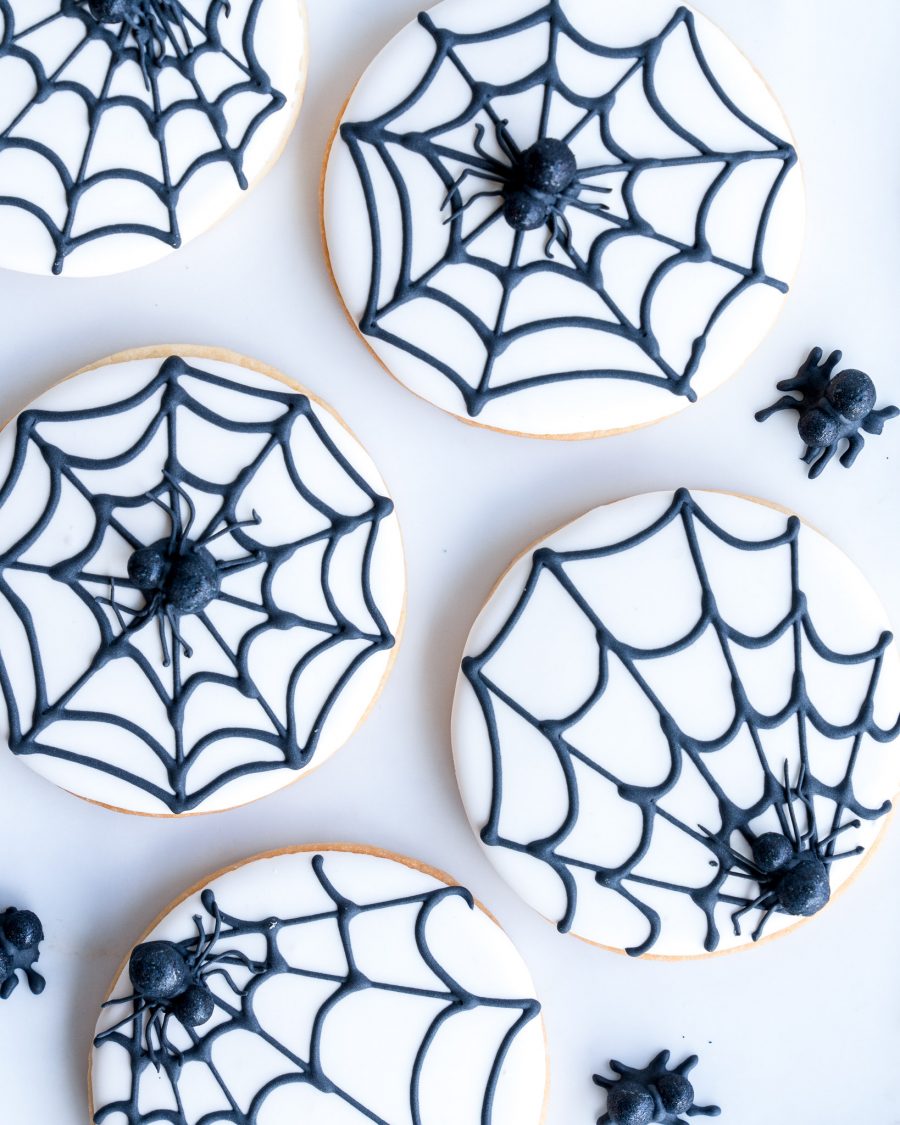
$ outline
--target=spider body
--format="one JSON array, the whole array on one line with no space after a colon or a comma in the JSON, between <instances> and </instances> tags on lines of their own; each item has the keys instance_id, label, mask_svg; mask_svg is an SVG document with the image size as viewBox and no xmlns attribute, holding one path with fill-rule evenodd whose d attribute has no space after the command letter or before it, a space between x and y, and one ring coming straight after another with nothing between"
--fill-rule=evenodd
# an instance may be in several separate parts
<instances>
[{"instance_id":1,"label":"spider body","mask_svg":"<svg viewBox=\"0 0 900 1125\"><path fill-rule=\"evenodd\" d=\"M33 968L40 955L39 947L44 938L42 926L37 916L32 911L9 908L0 915L0 999L7 999L19 984L19 973L23 974L33 994L41 994L45 987L45 979Z\"/></svg>"},{"instance_id":2,"label":"spider body","mask_svg":"<svg viewBox=\"0 0 900 1125\"><path fill-rule=\"evenodd\" d=\"M97 1037L94 1044L99 1045L126 1025L139 1021L142 1045L151 1061L159 1069L161 1065L160 1056L180 1067L182 1054L171 1042L168 1035L168 1024L173 1018L187 1030L206 1024L214 1015L217 1001L207 982L211 976L220 975L237 997L245 994L235 983L226 966L241 967L254 971L259 968L244 954L236 950L220 951L218 947L222 934L222 917L213 893L207 889L201 897L202 904L214 920L212 931L207 933L200 915L193 916L197 934L192 940L180 943L158 940L141 944L134 949L129 960L129 978L135 993L121 1000L108 1001L106 1006L131 1003L133 1011L117 1024Z\"/></svg>"},{"instance_id":3,"label":"spider body","mask_svg":"<svg viewBox=\"0 0 900 1125\"><path fill-rule=\"evenodd\" d=\"M784 828L783 833L770 832L751 838L747 832L752 854L750 858L725 845L725 861L727 873L750 879L758 884L759 894L739 907L732 916L735 934L740 935L740 918L753 909L763 910L763 916L752 936L753 941L759 940L773 913L778 912L796 917L812 917L827 905L831 894L829 867L837 860L861 854L862 846L836 855L832 846L837 837L846 831L860 827L860 820L852 820L838 826L825 838L819 839L814 806L805 786L807 774L805 764L801 769L796 788L790 785L787 763L785 764L783 785L783 808L779 808L779 816ZM807 829L801 832L794 807L798 800L806 811ZM709 839L714 839L708 830L703 829Z\"/></svg>"},{"instance_id":4,"label":"spider body","mask_svg":"<svg viewBox=\"0 0 900 1125\"><path fill-rule=\"evenodd\" d=\"M606 1111L598 1120L597 1125L684 1125L683 1113L689 1116L718 1116L721 1112L718 1106L699 1106L695 1104L695 1091L687 1075L697 1064L698 1056L691 1056L678 1066L670 1070L668 1066L670 1051L662 1051L644 1068L633 1068L614 1060L609 1065L618 1077L610 1079L594 1074L594 1083L608 1090Z\"/></svg>"},{"instance_id":5,"label":"spider body","mask_svg":"<svg viewBox=\"0 0 900 1125\"><path fill-rule=\"evenodd\" d=\"M113 608L122 631L138 629L151 620L157 620L165 667L171 664L170 648L166 633L167 626L174 641L190 659L193 650L182 637L179 626L180 617L200 614L220 595L222 578L227 574L255 563L258 556L252 553L244 558L230 561L219 560L208 550L208 545L222 536L261 522L255 510L249 520L239 522L223 516L214 522L199 539L190 538L196 517L196 509L190 496L171 474L164 473L171 491L172 503L167 505L155 495L148 493L147 498L165 511L170 519L171 529L168 537L135 549L127 561L128 582L141 593L144 599L143 608L134 609L119 602L116 597L116 582L112 579L110 597L99 600ZM187 508L187 520L182 516L182 502ZM130 615L131 621L126 623L125 614Z\"/></svg>"},{"instance_id":6,"label":"spider body","mask_svg":"<svg viewBox=\"0 0 900 1125\"><path fill-rule=\"evenodd\" d=\"M185 13L180 0L87 0L89 11L97 22L106 25L122 25L134 39L146 87L150 88L150 69L157 66L165 55L167 43L172 42L177 48L180 44L175 37L176 32L180 33L182 44L189 45L190 41L185 23Z\"/></svg>"},{"instance_id":7,"label":"spider body","mask_svg":"<svg viewBox=\"0 0 900 1125\"><path fill-rule=\"evenodd\" d=\"M159 598L178 615L200 613L219 595L220 583L216 560L206 548L186 541L172 553L168 540L160 540L148 547L140 548L129 559L128 576L148 599Z\"/></svg>"},{"instance_id":8,"label":"spider body","mask_svg":"<svg viewBox=\"0 0 900 1125\"><path fill-rule=\"evenodd\" d=\"M519 149L509 132L506 121L499 121L496 127L497 142L506 160L497 159L483 147L485 128L480 124L476 126L475 150L482 163L477 167L468 167L450 187L443 205L451 210L448 222L457 218L479 198L501 198L504 220L514 229L521 232L547 227L550 233L544 252L552 259L552 246L557 243L570 251L572 235L571 226L564 212L569 205L596 214L609 209L603 204L585 202L580 196L585 192L609 193L610 189L582 182L574 153L564 141L553 138L542 138L523 151ZM470 174L494 184L495 188L478 192L463 204L459 190Z\"/></svg>"},{"instance_id":9,"label":"spider body","mask_svg":"<svg viewBox=\"0 0 900 1125\"><path fill-rule=\"evenodd\" d=\"M853 465L865 443L861 431L880 436L886 422L900 414L895 406L875 410L877 392L871 378L861 370L849 369L833 374L843 358L841 351L835 351L823 362L823 349L815 348L795 378L780 382L777 389L788 393L770 407L757 413L756 421L763 422L776 413L785 410L796 410L799 414L798 431L807 448L802 459L810 467L809 478L817 478L836 454L842 441L846 441L846 449L840 458L841 464L848 469Z\"/></svg>"}]
</instances>

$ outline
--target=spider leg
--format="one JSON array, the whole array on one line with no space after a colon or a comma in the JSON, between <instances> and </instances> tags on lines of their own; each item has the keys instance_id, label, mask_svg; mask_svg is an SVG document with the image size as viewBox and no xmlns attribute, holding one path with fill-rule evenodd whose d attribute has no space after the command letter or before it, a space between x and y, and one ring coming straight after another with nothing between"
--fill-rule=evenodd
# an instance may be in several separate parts
<instances>
[{"instance_id":1,"label":"spider leg","mask_svg":"<svg viewBox=\"0 0 900 1125\"><path fill-rule=\"evenodd\" d=\"M763 874L753 860L738 853L728 843L720 843L711 831L700 824L699 829L713 842L718 843L728 854L734 867L742 869L737 873L746 874L755 879ZM729 870L729 874L736 873Z\"/></svg>"},{"instance_id":2,"label":"spider leg","mask_svg":"<svg viewBox=\"0 0 900 1125\"><path fill-rule=\"evenodd\" d=\"M703 1116L715 1117L720 1116L721 1111L719 1106L700 1106L694 1105L687 1111L688 1117Z\"/></svg>"},{"instance_id":3,"label":"spider leg","mask_svg":"<svg viewBox=\"0 0 900 1125\"><path fill-rule=\"evenodd\" d=\"M853 849L848 851L828 856L821 857L822 861L828 865L841 859L854 857L863 853L866 849L861 845Z\"/></svg>"},{"instance_id":4,"label":"spider leg","mask_svg":"<svg viewBox=\"0 0 900 1125\"><path fill-rule=\"evenodd\" d=\"M484 198L499 197L504 194L503 190L497 190L487 191L487 190L475 194L463 205L454 211L443 221L443 225L447 225L451 222L458 218L478 200Z\"/></svg>"},{"instance_id":5,"label":"spider leg","mask_svg":"<svg viewBox=\"0 0 900 1125\"><path fill-rule=\"evenodd\" d=\"M877 410L873 410L862 423L862 427L866 432L877 436L881 434L886 422L896 417L900 414L900 409L892 406Z\"/></svg>"},{"instance_id":6,"label":"spider leg","mask_svg":"<svg viewBox=\"0 0 900 1125\"><path fill-rule=\"evenodd\" d=\"M125 1026L137 1020L145 1010L147 1006L145 1000L140 1000L135 1003L134 1010L121 1020L105 1031L98 1037L98 1041L103 1040L111 1036ZM125 1003L127 1000L118 1000L116 1001L107 1001L102 1007L106 1007L112 1004Z\"/></svg>"},{"instance_id":7,"label":"spider leg","mask_svg":"<svg viewBox=\"0 0 900 1125\"><path fill-rule=\"evenodd\" d=\"M772 900L771 892L766 891L756 899L747 903L732 914L732 919L735 936L741 936L740 920L743 916L755 909L764 908L767 902ZM756 940L755 935L753 940Z\"/></svg>"},{"instance_id":8,"label":"spider leg","mask_svg":"<svg viewBox=\"0 0 900 1125\"><path fill-rule=\"evenodd\" d=\"M794 808L794 804L795 794L790 785L789 776L789 769L787 761L785 761L784 768L784 794L793 834L791 841L796 851L800 850L803 838L800 831ZM801 780L803 775L801 771Z\"/></svg>"},{"instance_id":9,"label":"spider leg","mask_svg":"<svg viewBox=\"0 0 900 1125\"><path fill-rule=\"evenodd\" d=\"M811 447L803 458L804 462L811 465L809 476L810 479L815 479L819 477L827 465L837 453L837 446L830 446L825 449L814 464L812 462L820 450L816 447Z\"/></svg>"},{"instance_id":10,"label":"spider leg","mask_svg":"<svg viewBox=\"0 0 900 1125\"><path fill-rule=\"evenodd\" d=\"M752 939L755 943L761 937L770 918L777 908L775 905L768 908L759 924L752 934Z\"/></svg>"},{"instance_id":11,"label":"spider leg","mask_svg":"<svg viewBox=\"0 0 900 1125\"><path fill-rule=\"evenodd\" d=\"M823 848L828 846L842 834L851 829L857 829L861 827L861 822L858 818L847 822L833 831L827 836L819 841L819 847Z\"/></svg>"},{"instance_id":12,"label":"spider leg","mask_svg":"<svg viewBox=\"0 0 900 1125\"><path fill-rule=\"evenodd\" d=\"M180 634L176 621L175 614L171 606L167 606L164 612L169 623L173 636L175 642L180 645L186 658L190 660L193 656L193 649Z\"/></svg>"},{"instance_id":13,"label":"spider leg","mask_svg":"<svg viewBox=\"0 0 900 1125\"><path fill-rule=\"evenodd\" d=\"M517 163L521 155L520 151L508 129L508 119L503 119L498 123L496 131L499 144L504 152L513 164Z\"/></svg>"},{"instance_id":14,"label":"spider leg","mask_svg":"<svg viewBox=\"0 0 900 1125\"><path fill-rule=\"evenodd\" d=\"M800 401L789 395L785 395L774 404L766 409L758 411L755 415L756 422L764 422L776 413L782 411L792 409L799 411L802 405ZM788 389L780 384L779 384L779 389Z\"/></svg>"},{"instance_id":15,"label":"spider leg","mask_svg":"<svg viewBox=\"0 0 900 1125\"><path fill-rule=\"evenodd\" d=\"M212 530L197 541L198 546L204 546L225 535L243 528L253 526L257 526L263 521L254 508L251 512L251 518L241 521L222 521L225 525L216 532L215 527Z\"/></svg>"},{"instance_id":16,"label":"spider leg","mask_svg":"<svg viewBox=\"0 0 900 1125\"><path fill-rule=\"evenodd\" d=\"M166 618L165 613L161 607L157 612L157 619L159 635L163 656L163 666L167 668L171 666L171 657L168 642L165 631L165 624Z\"/></svg>"},{"instance_id":17,"label":"spider leg","mask_svg":"<svg viewBox=\"0 0 900 1125\"><path fill-rule=\"evenodd\" d=\"M467 167L449 188L441 205L441 210L446 209L455 195L459 190L465 181L471 176L491 180L496 179L488 172L478 169Z\"/></svg>"},{"instance_id":18,"label":"spider leg","mask_svg":"<svg viewBox=\"0 0 900 1125\"><path fill-rule=\"evenodd\" d=\"M180 522L180 508L176 499L172 508L177 511L179 522L179 538L184 538L188 536L196 519L196 507L190 495L171 473L164 471L163 476L169 483L177 497L184 500L188 508L188 522L182 526Z\"/></svg>"},{"instance_id":19,"label":"spider leg","mask_svg":"<svg viewBox=\"0 0 900 1125\"><path fill-rule=\"evenodd\" d=\"M851 468L864 448L865 440L860 434L852 434L847 437L847 447L840 459L840 463L846 468Z\"/></svg>"}]
</instances>

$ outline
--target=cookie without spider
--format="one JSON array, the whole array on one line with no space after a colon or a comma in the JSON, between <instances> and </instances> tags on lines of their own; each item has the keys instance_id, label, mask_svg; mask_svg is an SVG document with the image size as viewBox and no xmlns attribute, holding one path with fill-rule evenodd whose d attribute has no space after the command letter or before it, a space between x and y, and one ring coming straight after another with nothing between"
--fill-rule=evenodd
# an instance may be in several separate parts
<instances>
[{"instance_id":1,"label":"cookie without spider","mask_svg":"<svg viewBox=\"0 0 900 1125\"><path fill-rule=\"evenodd\" d=\"M597 509L540 543L513 563L485 607L468 639L453 711L453 743L458 777L467 812L492 861L521 896L565 932L629 954L685 958L744 947L817 914L852 877L878 840L900 784L900 766L893 741L900 730L900 658L884 609L863 577L837 548L798 518L763 503L727 494L681 491L640 496Z\"/></svg>"},{"instance_id":2,"label":"cookie without spider","mask_svg":"<svg viewBox=\"0 0 900 1125\"><path fill-rule=\"evenodd\" d=\"M98 1023L91 1068L93 1122L144 1125L163 1116L175 1125L198 1125L241 1106L241 1120L256 1125L361 1125L365 1122L473 1125L539 1125L543 1118L547 1070L540 1008L529 973L509 939L469 893L446 876L408 860L363 848L329 846L267 855L209 878L180 900L135 948L117 980Z\"/></svg>"},{"instance_id":3,"label":"cookie without spider","mask_svg":"<svg viewBox=\"0 0 900 1125\"><path fill-rule=\"evenodd\" d=\"M349 99L332 145L324 182L324 228L333 274L350 318L383 365L414 393L467 421L518 434L564 438L602 435L644 425L676 414L729 377L764 338L781 307L799 260L804 214L802 183L789 127L763 80L729 40L700 13L664 0L619 4L580 0L445 0L408 25L375 59Z\"/></svg>"},{"instance_id":4,"label":"cookie without spider","mask_svg":"<svg viewBox=\"0 0 900 1125\"><path fill-rule=\"evenodd\" d=\"M293 127L303 96L307 68L306 17L303 0L5 0L0 6L0 266L31 273L88 276L113 274L153 262L208 229L231 210L276 161Z\"/></svg>"},{"instance_id":5,"label":"cookie without spider","mask_svg":"<svg viewBox=\"0 0 900 1125\"><path fill-rule=\"evenodd\" d=\"M362 721L388 675L403 617L405 576L398 522L382 478L356 439L326 406L270 369L217 349L159 349L124 354L55 386L9 424L0 435L0 676L5 704L0 736L20 759L56 784L92 801L141 814L176 814L222 810L271 793L328 759Z\"/></svg>"}]
</instances>

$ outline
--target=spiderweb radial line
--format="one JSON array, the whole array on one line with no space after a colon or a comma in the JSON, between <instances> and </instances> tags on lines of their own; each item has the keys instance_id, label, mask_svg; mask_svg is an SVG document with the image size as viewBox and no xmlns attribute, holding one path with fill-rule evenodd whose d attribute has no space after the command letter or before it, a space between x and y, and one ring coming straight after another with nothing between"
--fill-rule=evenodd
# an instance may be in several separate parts
<instances>
[{"instance_id":1,"label":"spiderweb radial line","mask_svg":"<svg viewBox=\"0 0 900 1125\"><path fill-rule=\"evenodd\" d=\"M101 105L107 99L118 65L118 51L113 51L111 56L97 102L89 114L89 124L88 135L78 171L71 188L72 196L69 200L68 210L57 244L57 255L54 265L54 271L62 270L64 258L61 247L70 238L76 215L78 203L84 190L86 174L102 114ZM127 29L124 25L117 38L117 49L121 51L128 33Z\"/></svg>"},{"instance_id":2,"label":"spiderweb radial line","mask_svg":"<svg viewBox=\"0 0 900 1125\"><path fill-rule=\"evenodd\" d=\"M521 596L481 655L466 657L462 671L473 688L485 722L491 757L492 782L489 812L481 834L485 842L546 862L563 882L567 904L558 925L565 930L573 927L579 890L569 869L592 871L598 884L621 895L643 914L651 929L647 939L629 953L647 953L661 934L659 915L626 884L687 895L707 918L706 950L716 949L719 938L715 912L719 902L739 907L741 914L757 906L755 893L746 898L721 888L733 873L753 886L754 874L748 857L738 871L732 836L737 833L743 849L753 844L757 818L774 813L785 838L801 840L793 802L802 799L811 831L815 832L814 796L834 803L830 829L811 838L828 837L823 854L840 859L833 836L854 826L843 819L846 812L871 822L889 810L890 801L875 809L862 807L854 794L853 776L865 737L884 742L900 731L900 726L883 731L874 721L875 698L887 647L893 640L887 632L866 652L838 653L823 645L813 627L800 581L800 522L790 516L782 533L759 541L742 540L719 527L687 492L679 492L666 511L645 530L605 547L559 553L547 547L536 550ZM700 612L696 621L681 638L652 650L623 643L611 633L566 569L569 563L594 561L623 553L646 542L678 519L700 592ZM552 576L591 625L599 650L598 679L586 698L571 715L559 719L537 716L511 691L499 687L486 668L506 645L530 604L542 575ZM650 788L626 783L607 767L570 743L565 734L591 712L609 688L607 654L614 654L655 713L672 758L668 776ZM544 738L559 767L567 796L559 828L547 837L511 841L499 831L504 809L504 745L494 706L495 699ZM748 635L730 625L721 614L698 532L699 525L729 548L752 553L786 548L791 600L785 615L762 635ZM642 674L642 664L687 651L710 629L713 633L731 685L734 713L721 735L704 738L686 735ZM581 800L573 763L578 762L616 788L621 799L634 804L642 819L640 839L628 860L611 870L582 856L566 856L562 846L578 822ZM824 719L810 697L803 664L806 637L819 658L839 666L872 665L856 718L840 725ZM715 873L707 884L689 888L635 869L649 854L656 816L708 850L717 862ZM790 634L795 672L789 700L773 714L763 713L750 702L732 646L762 652ZM715 754L729 746L743 729L748 730L762 777L761 794L748 807L734 802L711 769ZM664 808L664 800L680 780L682 757L689 758L717 805L722 822L715 832L688 823ZM791 793L768 760L759 732L793 724L803 792ZM825 784L814 776L807 736L807 723L831 741L854 740L841 781Z\"/></svg>"}]
</instances>

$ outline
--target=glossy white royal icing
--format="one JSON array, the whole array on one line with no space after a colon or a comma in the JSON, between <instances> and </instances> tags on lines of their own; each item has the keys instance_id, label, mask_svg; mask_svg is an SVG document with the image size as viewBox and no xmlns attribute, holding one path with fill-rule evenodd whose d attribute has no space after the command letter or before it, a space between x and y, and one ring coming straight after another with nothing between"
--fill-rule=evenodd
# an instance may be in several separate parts
<instances>
[{"instance_id":1,"label":"glossy white royal icing","mask_svg":"<svg viewBox=\"0 0 900 1125\"><path fill-rule=\"evenodd\" d=\"M151 263L208 229L233 208L274 162L291 130L302 99L306 72L306 15L302 0L158 0L148 7L147 0L5 0L0 6L0 266L39 274L55 272L71 276L108 275ZM124 9L137 21L134 26L98 15L105 8Z\"/></svg>"},{"instance_id":2,"label":"glossy white royal icing","mask_svg":"<svg viewBox=\"0 0 900 1125\"><path fill-rule=\"evenodd\" d=\"M382 478L360 444L329 409L273 376L186 350L177 356L131 359L85 372L50 389L0 433L0 660L5 703L0 735L24 762L59 785L93 801L140 813L215 811L262 797L326 760L359 725L387 676L402 619L405 581L400 530ZM139 550L172 542L178 520L182 536L172 551L211 562L220 591L192 603L191 574L182 570L179 589L153 600L174 574L155 582L134 570Z\"/></svg>"},{"instance_id":3,"label":"glossy white royal icing","mask_svg":"<svg viewBox=\"0 0 900 1125\"><path fill-rule=\"evenodd\" d=\"M527 968L503 931L462 889L395 857L326 849L261 858L212 879L175 906L144 940L196 944L196 915L207 934L212 932L209 890L224 921L210 952L229 975L203 976L217 1001L214 1015L189 1033L172 1017L167 1030L171 1050L161 1052L159 1073L148 1060L139 1017L135 1019L134 989L127 966L112 989L112 1001L100 1018L92 1063L92 1099L97 1125L141 1125L169 1112L180 1125L193 1125L236 1110L247 1125L363 1125L537 1125L542 1119L547 1067L539 1007ZM249 958L249 964L234 964L234 950ZM118 1034L103 1036L124 1019Z\"/></svg>"},{"instance_id":4,"label":"glossy white royal icing","mask_svg":"<svg viewBox=\"0 0 900 1125\"><path fill-rule=\"evenodd\" d=\"M799 260L804 214L802 183L787 123L764 82L734 45L701 14L664 0L627 4L610 0L447 0L408 25L375 59L349 100L327 164L324 220L333 273L349 314L386 367L415 393L466 420L521 434L563 436L613 432L666 418L725 381L760 343L780 309ZM541 136L567 142L579 170L566 202L538 228L518 233L504 217L503 183L516 161Z\"/></svg>"},{"instance_id":5,"label":"glossy white royal icing","mask_svg":"<svg viewBox=\"0 0 900 1125\"><path fill-rule=\"evenodd\" d=\"M900 760L894 745L900 708L900 657L879 599L845 555L818 532L768 505L723 493L648 494L599 508L543 541L513 564L478 619L468 641L454 706L452 742L464 804L492 862L524 899L565 930L603 946L656 955L687 956L748 945L772 901L745 912L735 935L731 916L767 889L733 867L763 832L791 833L791 804L802 834L811 827L808 809L797 795L788 803L782 786L785 768L791 790L800 783L802 762L819 840L859 817L861 825L845 829L827 852L832 893L851 879L887 823L881 818L900 787ZM795 924L799 918L776 909L762 929L767 936ZM862 847L862 856L829 858Z\"/></svg>"}]
</instances>

